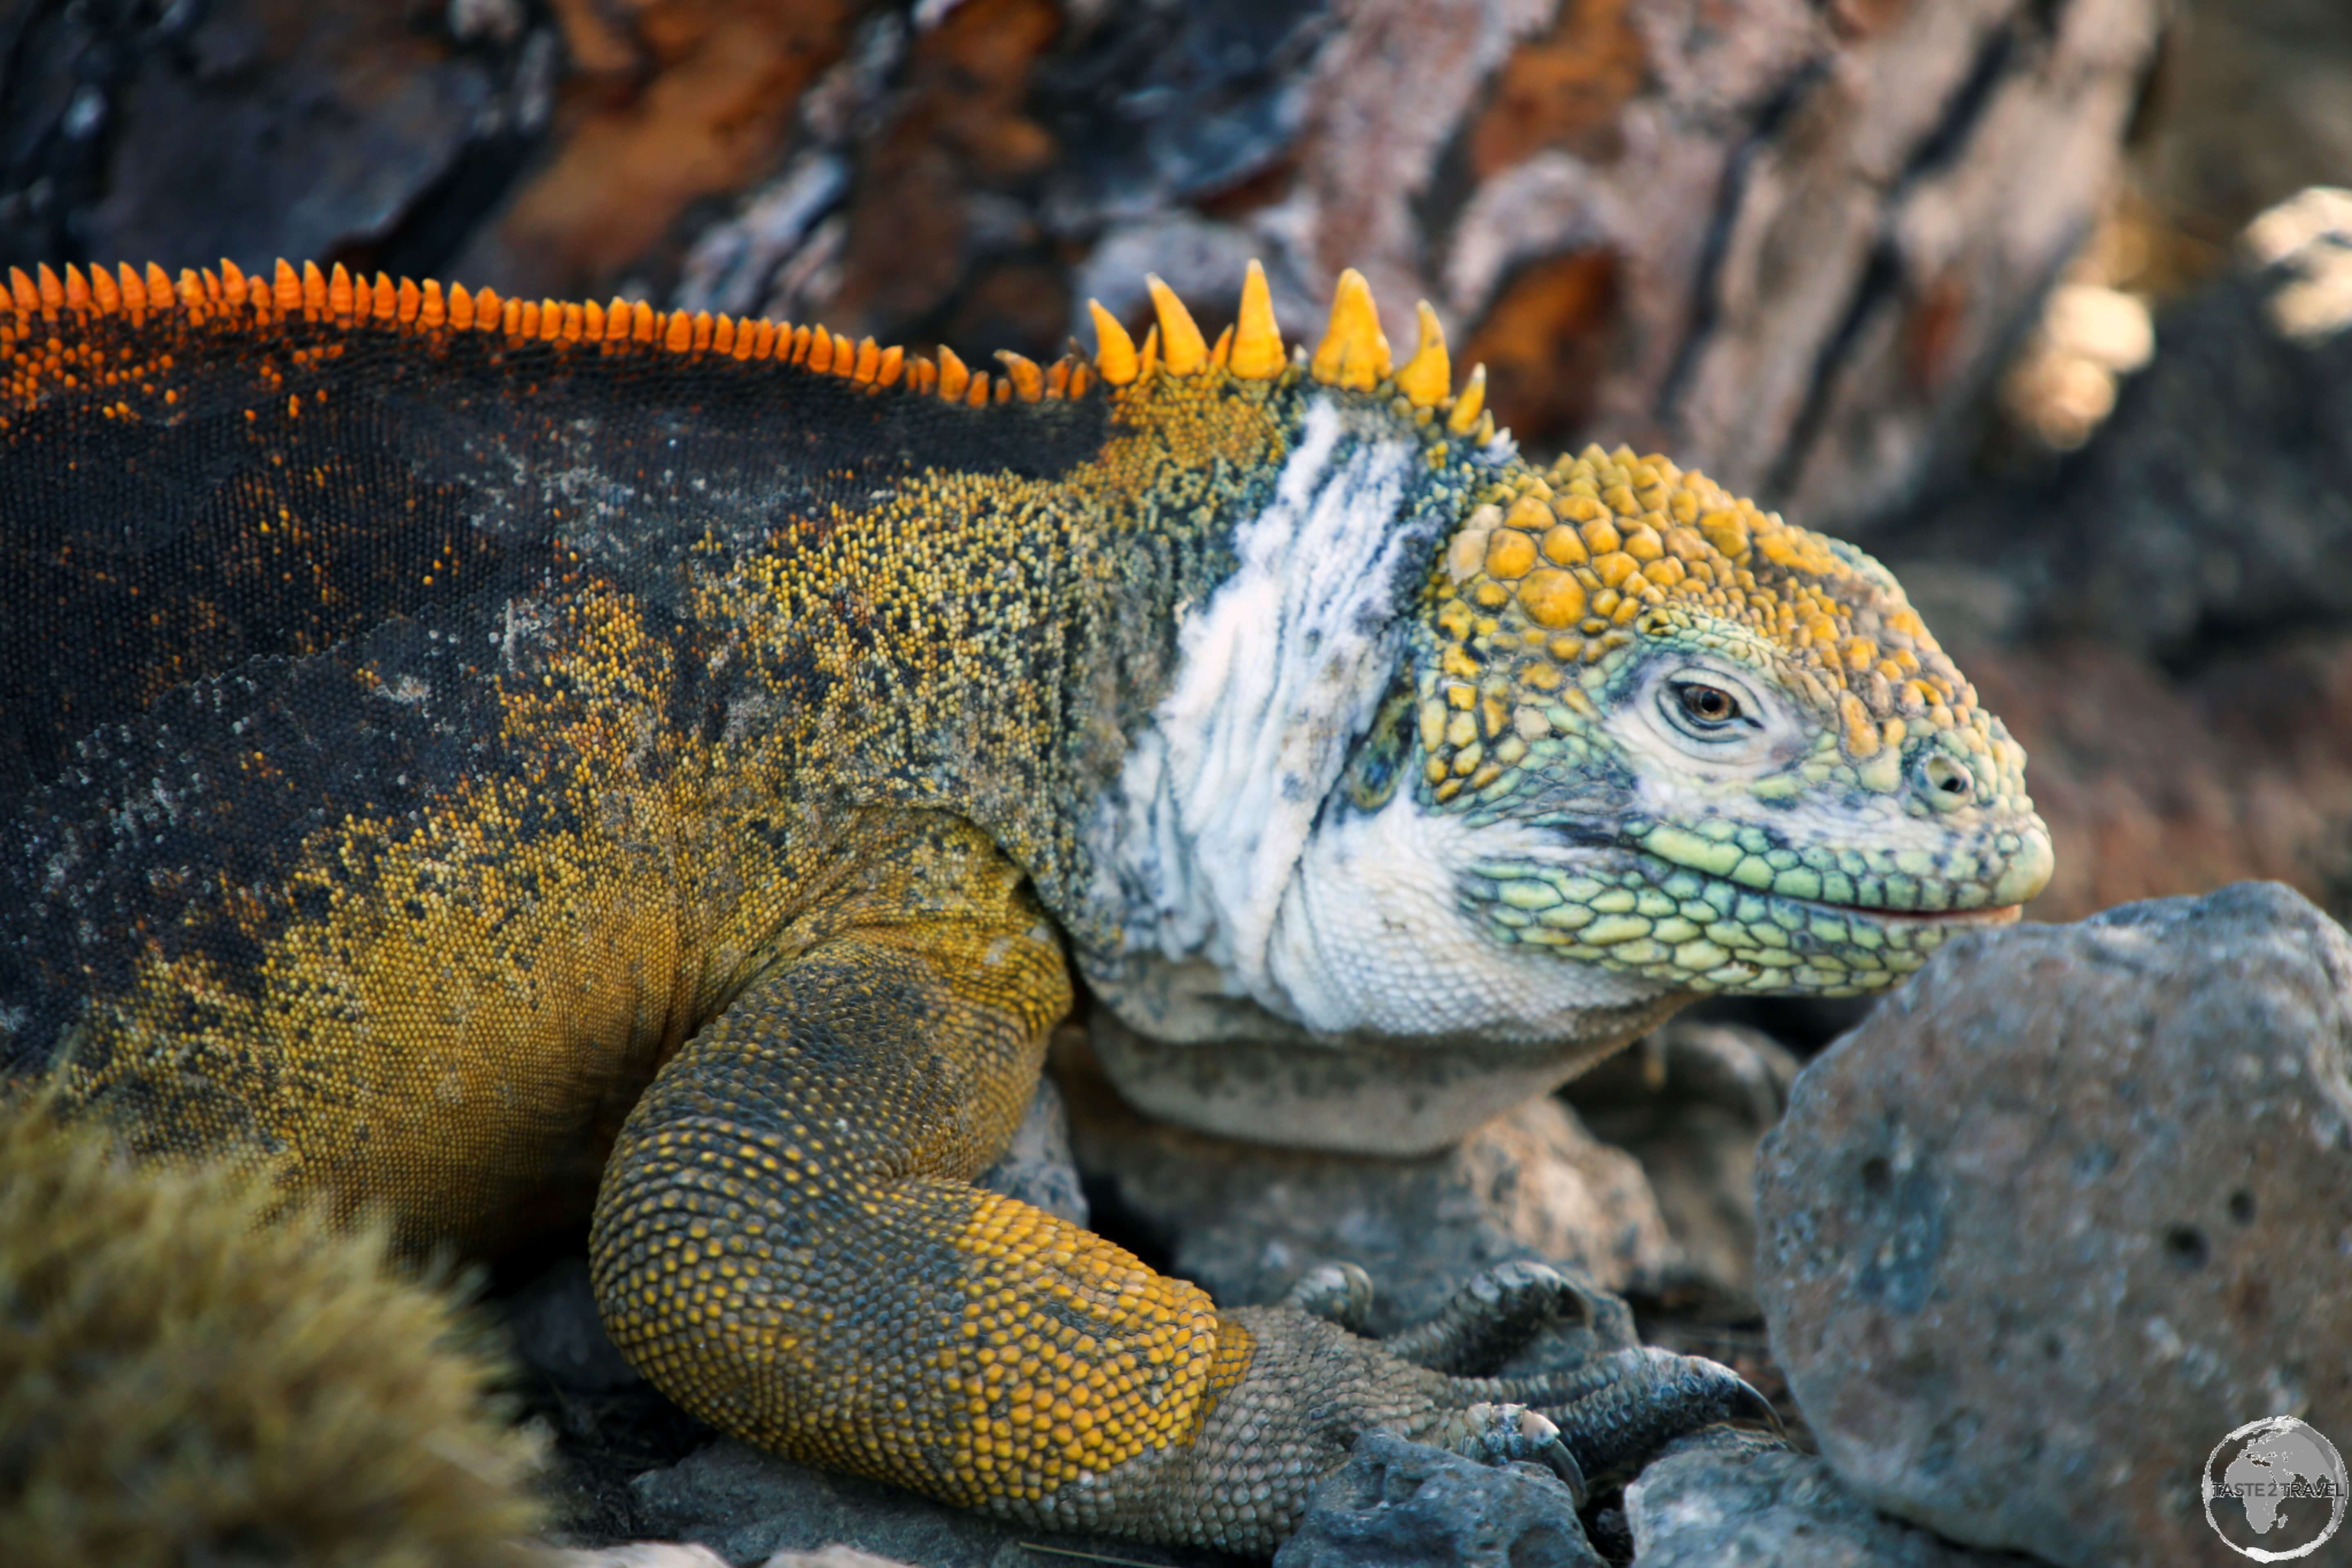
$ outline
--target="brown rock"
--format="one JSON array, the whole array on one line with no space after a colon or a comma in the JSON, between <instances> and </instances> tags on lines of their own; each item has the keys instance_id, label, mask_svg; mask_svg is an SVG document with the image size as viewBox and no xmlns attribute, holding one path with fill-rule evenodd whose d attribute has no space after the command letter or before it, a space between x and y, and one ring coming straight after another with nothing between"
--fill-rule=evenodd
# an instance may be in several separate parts
<instances>
[{"instance_id":1,"label":"brown rock","mask_svg":"<svg viewBox=\"0 0 2352 1568\"><path fill-rule=\"evenodd\" d=\"M2163 316L2155 362L2126 383L2114 416L2064 465L1969 486L1914 515L1910 541L1886 552L1912 598L2032 757L2030 784L2056 846L2057 875L2029 914L2071 920L2125 900L2203 891L2238 879L2275 879L2293 884L2340 917L2352 912L2352 334L2341 330L2352 259L2352 200L2316 191L2266 214L2245 237L2250 264Z\"/></svg>"},{"instance_id":2,"label":"brown rock","mask_svg":"<svg viewBox=\"0 0 2352 1568\"><path fill-rule=\"evenodd\" d=\"M800 95L847 45L852 7L837 0L641 0L621 6L564 0L556 6L574 69L558 108L552 152L457 257L453 270L467 282L490 283L508 294L577 297L610 292L697 199L730 195L767 173L788 143Z\"/></svg>"},{"instance_id":3,"label":"brown rock","mask_svg":"<svg viewBox=\"0 0 2352 1568\"><path fill-rule=\"evenodd\" d=\"M1795 1058L1768 1037L1752 1028L1676 1018L1566 1087L1566 1096L1595 1135L1637 1158L1655 1196L1678 1256L1673 1283L1694 1289L1712 1318L1737 1321L1753 1318L1752 1278L1756 1234L1753 1179L1759 1142L1778 1119L1799 1066Z\"/></svg>"},{"instance_id":4,"label":"brown rock","mask_svg":"<svg viewBox=\"0 0 2352 1568\"><path fill-rule=\"evenodd\" d=\"M2039 921L2077 920L2120 901L2206 891L2233 880L2265 879L2288 882L2340 918L2352 910L2352 636L2323 631L2219 658L2197 672L2177 678L2100 638L1964 649L1964 663L1988 706L2000 713L2030 754L2029 784L2055 846L2056 876L2027 912Z\"/></svg>"},{"instance_id":5,"label":"brown rock","mask_svg":"<svg viewBox=\"0 0 2352 1568\"><path fill-rule=\"evenodd\" d=\"M2342 1442L2352 1429L2352 938L2288 889L2244 883L2204 898L2133 904L2070 928L2031 926L1960 937L1802 1075L1759 1167L1759 1296L1793 1394L1841 1479L1874 1504L1960 1540L2074 1564L2235 1563L2204 1521L2199 1482L2209 1451L2238 1426L2290 1412Z\"/></svg>"},{"instance_id":6,"label":"brown rock","mask_svg":"<svg viewBox=\"0 0 2352 1568\"><path fill-rule=\"evenodd\" d=\"M151 31L120 25L79 61L45 61L60 85L83 84L72 101L89 121L79 137L72 105L59 143L107 149L103 195L75 219L77 254L96 261L210 266L225 255L250 269L266 269L280 256L415 264L404 226L441 186L445 207L467 205L459 176L494 187L538 128L524 100L545 93L522 83L528 54L539 76L551 74L552 37L528 48L493 19L470 51L413 24L399 5L320 5L311 0L224 0L181 9ZM0 90L0 117L16 121L34 100L15 100L14 83ZM118 82L93 66L136 61Z\"/></svg>"},{"instance_id":7,"label":"brown rock","mask_svg":"<svg viewBox=\"0 0 2352 1568\"><path fill-rule=\"evenodd\" d=\"M1659 1278L1675 1258L1663 1219L1635 1160L1594 1140L1559 1100L1542 1097L1482 1128L1453 1151L1418 1159L1386 1159L1289 1151L1228 1141L1147 1121L1119 1100L1064 1030L1055 1062L1069 1106L1078 1168L1104 1184L1127 1218L1166 1239L1171 1271L1202 1285L1223 1306L1276 1301L1309 1268L1325 1261L1356 1262L1378 1287L1370 1329L1381 1335L1432 1315L1471 1274L1503 1262L1528 1258L1582 1269L1601 1288L1616 1291Z\"/></svg>"}]
</instances>

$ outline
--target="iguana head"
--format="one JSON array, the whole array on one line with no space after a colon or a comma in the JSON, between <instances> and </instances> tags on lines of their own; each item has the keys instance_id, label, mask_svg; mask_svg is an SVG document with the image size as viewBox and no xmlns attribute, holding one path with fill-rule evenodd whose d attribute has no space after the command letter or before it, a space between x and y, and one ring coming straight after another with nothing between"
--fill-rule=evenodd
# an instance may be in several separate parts
<instances>
[{"instance_id":1,"label":"iguana head","mask_svg":"<svg viewBox=\"0 0 2352 1568\"><path fill-rule=\"evenodd\" d=\"M1342 786L1350 810L1378 810L1385 795L1410 790L1416 813L1460 824L1477 856L1456 883L1461 908L1489 941L1696 992L1855 994L1883 987L1911 969L1955 926L2007 920L2050 879L2051 843L2024 791L2024 755L1933 639L1885 568L1855 548L1790 525L1662 458L1591 449L1543 468L1503 465L1443 549L1409 637L1411 673L1352 760Z\"/></svg>"},{"instance_id":2,"label":"iguana head","mask_svg":"<svg viewBox=\"0 0 2352 1568\"><path fill-rule=\"evenodd\" d=\"M2024 755L1933 639L1889 573L1860 550L1796 527L1662 458L1592 448L1542 468L1522 460L1480 409L1482 375L1454 395L1442 333L1425 304L1418 352L1393 368L1361 279L1343 277L1329 331L1312 359L1284 360L1254 273L1236 334L1202 375L1259 374L1277 383L1267 405L1290 435L1275 495L1236 531L1237 569L1179 631L1180 672L1127 770L1122 851L1134 910L1129 955L1089 970L1131 1024L1164 1040L1248 1033L1253 1011L1325 1040L1420 1040L1457 1068L1481 1052L1548 1052L1554 1081L1698 993L1857 994L1890 985L1957 928L2009 921L2050 879L2052 846L2023 787ZM1111 375L1125 368L1109 323Z\"/></svg>"}]
</instances>

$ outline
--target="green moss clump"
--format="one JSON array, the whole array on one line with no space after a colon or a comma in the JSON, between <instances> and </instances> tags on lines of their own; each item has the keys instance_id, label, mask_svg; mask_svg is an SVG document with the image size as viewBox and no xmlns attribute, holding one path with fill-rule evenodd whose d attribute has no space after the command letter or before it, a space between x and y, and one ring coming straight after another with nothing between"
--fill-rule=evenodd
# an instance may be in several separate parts
<instances>
[{"instance_id":1,"label":"green moss clump","mask_svg":"<svg viewBox=\"0 0 2352 1568\"><path fill-rule=\"evenodd\" d=\"M524 1563L540 1510L522 1488L539 1461L539 1441L508 1425L492 1387L499 1365L452 1297L398 1276L381 1228L339 1228L316 1207L282 1205L257 1177L224 1164L160 1167L132 1163L100 1127L62 1124L37 1100L0 1107L0 1563L146 1565L320 1564L323 1568L414 1568Z\"/></svg>"}]
</instances>

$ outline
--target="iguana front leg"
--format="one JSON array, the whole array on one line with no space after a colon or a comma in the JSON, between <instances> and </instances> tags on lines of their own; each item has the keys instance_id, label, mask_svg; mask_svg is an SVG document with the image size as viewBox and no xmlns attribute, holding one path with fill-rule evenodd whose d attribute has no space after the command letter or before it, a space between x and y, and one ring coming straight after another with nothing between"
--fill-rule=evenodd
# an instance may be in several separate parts
<instances>
[{"instance_id":1,"label":"iguana front leg","mask_svg":"<svg viewBox=\"0 0 2352 1568\"><path fill-rule=\"evenodd\" d=\"M1047 1031L1070 1000L1060 949L1013 868L974 830L947 819L889 840L850 921L777 962L666 1066L628 1120L606 1172L591 1244L597 1294L614 1339L655 1383L698 1415L743 1438L797 1458L891 1480L944 1500L1028 1521L1264 1552L1288 1532L1315 1481L1342 1462L1357 1434L1373 1426L1491 1458L1539 1450L1550 1436L1486 1384L1408 1363L1369 1341L1290 1308L1218 1310L1198 1287L1158 1275L1120 1248L1030 1206L969 1184L1009 1137L1033 1089Z\"/></svg>"}]
</instances>

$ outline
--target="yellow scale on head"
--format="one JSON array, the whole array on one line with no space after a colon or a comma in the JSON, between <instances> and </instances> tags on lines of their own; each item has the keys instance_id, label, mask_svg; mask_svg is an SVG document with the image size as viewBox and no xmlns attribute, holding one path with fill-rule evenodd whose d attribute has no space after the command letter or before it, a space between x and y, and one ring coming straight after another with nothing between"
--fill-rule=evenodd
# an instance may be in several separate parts
<instances>
[{"instance_id":1,"label":"yellow scale on head","mask_svg":"<svg viewBox=\"0 0 2352 1568\"><path fill-rule=\"evenodd\" d=\"M1453 538L1430 586L1446 681L1423 705L1420 728L1432 753L1430 779L1443 798L1483 786L1517 759L1507 735L1532 742L1558 726L1546 715L1562 707L1580 712L1576 674L1642 635L1733 636L1772 664L1822 713L1837 715L1842 753L1857 766L1900 746L1906 735L1925 728L1990 740L1973 692L1886 575L1664 458L1591 447L1540 472L1527 468L1499 480Z\"/></svg>"}]
</instances>

